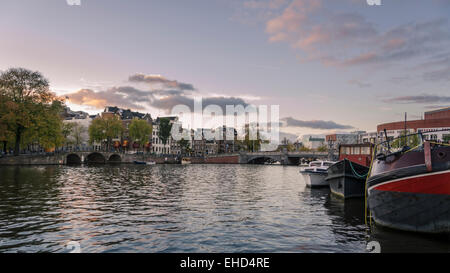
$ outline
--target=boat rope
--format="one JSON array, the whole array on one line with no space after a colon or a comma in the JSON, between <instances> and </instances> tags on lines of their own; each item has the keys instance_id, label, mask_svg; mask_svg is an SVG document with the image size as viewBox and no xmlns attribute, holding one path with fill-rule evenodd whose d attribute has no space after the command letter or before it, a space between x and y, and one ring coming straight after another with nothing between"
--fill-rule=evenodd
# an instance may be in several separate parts
<instances>
[{"instance_id":1,"label":"boat rope","mask_svg":"<svg viewBox=\"0 0 450 273\"><path fill-rule=\"evenodd\" d=\"M402 153L405 154L414 150L420 147L422 147L423 144L420 144Z\"/></svg>"},{"instance_id":2,"label":"boat rope","mask_svg":"<svg viewBox=\"0 0 450 273\"><path fill-rule=\"evenodd\" d=\"M349 163L351 167L353 174L359 178L364 178L369 174L367 173L363 175L358 174L354 168L352 163L349 159Z\"/></svg>"},{"instance_id":3,"label":"boat rope","mask_svg":"<svg viewBox=\"0 0 450 273\"><path fill-rule=\"evenodd\" d=\"M429 142L432 144L440 145L445 146L449 146L450 148L450 144L435 142Z\"/></svg>"}]
</instances>

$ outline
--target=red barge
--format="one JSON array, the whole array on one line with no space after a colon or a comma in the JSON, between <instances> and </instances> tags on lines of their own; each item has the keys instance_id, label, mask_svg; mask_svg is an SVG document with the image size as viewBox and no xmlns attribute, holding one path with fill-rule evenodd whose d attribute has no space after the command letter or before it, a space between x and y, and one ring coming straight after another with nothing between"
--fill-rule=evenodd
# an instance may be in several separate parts
<instances>
[{"instance_id":1,"label":"red barge","mask_svg":"<svg viewBox=\"0 0 450 273\"><path fill-rule=\"evenodd\" d=\"M367 184L368 203L371 215L376 224L400 230L427 233L450 234L450 145L426 141L412 148L406 146L396 152L392 152L390 147L384 151L379 152L374 160Z\"/></svg>"}]
</instances>

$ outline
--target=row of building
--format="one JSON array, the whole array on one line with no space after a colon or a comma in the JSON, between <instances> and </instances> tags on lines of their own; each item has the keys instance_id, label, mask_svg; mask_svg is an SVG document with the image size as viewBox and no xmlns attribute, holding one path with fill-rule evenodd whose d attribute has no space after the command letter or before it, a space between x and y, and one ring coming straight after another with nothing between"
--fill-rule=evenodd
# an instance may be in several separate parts
<instances>
[{"instance_id":1,"label":"row of building","mask_svg":"<svg viewBox=\"0 0 450 273\"><path fill-rule=\"evenodd\" d=\"M215 129L201 129L191 130L187 145L188 151L183 151L186 147L182 147L179 141L174 141L171 136L165 145L159 137L159 132L160 118L153 119L150 114L145 114L115 107L106 107L102 113L95 115L90 115L81 111L75 112L67 108L64 114L65 119L64 122L71 123L77 123L86 129L83 133L81 148L90 147L89 143L88 128L92 120L100 116L118 116L123 123L124 133L113 140L115 143L115 149L130 150L137 148L135 143L128 137L128 129L131 122L135 118L147 121L153 127L152 134L146 146L147 151L158 155L162 154L166 155L169 154L176 155L188 152L192 155L197 156L213 155L224 153L233 153L246 150L242 142L237 141L237 133L234 128L234 139L227 139L226 131L230 128L220 127ZM377 126L377 130L373 132L357 131L349 133L332 134L320 136L314 135L304 135L300 140L293 143L294 149L308 148L315 151L321 147L325 147L330 150L337 149L338 144L377 143L386 139L386 135L389 140L393 139L400 136L405 133L405 128L408 134L423 132L426 139L446 142L450 141L450 107L427 112L425 112L423 119L385 123ZM208 139L204 135L211 135L212 131L217 132L218 129L221 135L221 139ZM178 117L167 117L172 125L178 122ZM101 143L94 143L94 149L102 149Z\"/></svg>"},{"instance_id":2,"label":"row of building","mask_svg":"<svg viewBox=\"0 0 450 273\"><path fill-rule=\"evenodd\" d=\"M374 144L382 141L394 139L405 134L423 133L424 139L450 143L450 107L446 108L430 111L424 113L424 118L419 120L409 120L379 124L377 130L373 132L357 131L349 133L333 134L323 136L307 135L303 136L301 140L302 146L312 149L316 149L322 146L326 146L330 149L336 149L339 144L355 144L370 143Z\"/></svg>"},{"instance_id":3,"label":"row of building","mask_svg":"<svg viewBox=\"0 0 450 273\"><path fill-rule=\"evenodd\" d=\"M190 131L190 136L187 140L187 147L181 145L180 141L176 141L170 136L165 145L159 137L160 117L153 119L150 114L145 114L129 110L116 107L107 106L102 113L95 115L91 115L81 111L76 112L66 108L63 114L65 123L76 123L84 128L82 135L83 142L78 145L70 144L66 145L68 149L85 149L92 148L96 150L100 150L104 148L102 143L97 143L89 144L89 138L88 129L91 123L95 118L102 117L119 117L122 122L124 131L121 136L112 139L115 148L124 151L134 150L140 146L129 137L128 129L133 119L145 120L152 125L152 133L147 144L145 146L146 151L158 155L176 155L188 153L194 156L198 156L213 155L223 153L234 153L245 149L242 144L236 142L237 134L235 129L234 139L227 139L227 127L221 127L214 129L199 129ZM210 135L216 132L215 130L219 130L219 134L222 135L220 139L208 139L204 136ZM168 119L172 125L178 122L178 117L173 116L163 117Z\"/></svg>"}]
</instances>

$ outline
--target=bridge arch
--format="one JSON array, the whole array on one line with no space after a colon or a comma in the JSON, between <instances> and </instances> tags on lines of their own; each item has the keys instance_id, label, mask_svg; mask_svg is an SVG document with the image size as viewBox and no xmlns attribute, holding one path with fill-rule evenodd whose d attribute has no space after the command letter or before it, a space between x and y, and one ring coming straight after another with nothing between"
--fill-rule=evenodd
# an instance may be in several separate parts
<instances>
[{"instance_id":1,"label":"bridge arch","mask_svg":"<svg viewBox=\"0 0 450 273\"><path fill-rule=\"evenodd\" d=\"M89 154L86 159L86 162L89 164L104 164L106 163L106 159L104 155L100 153L96 152Z\"/></svg>"},{"instance_id":2,"label":"bridge arch","mask_svg":"<svg viewBox=\"0 0 450 273\"><path fill-rule=\"evenodd\" d=\"M277 156L255 156L257 157L252 157L248 159L248 164L263 164L266 162L273 162L280 161L281 163L281 158Z\"/></svg>"},{"instance_id":3,"label":"bridge arch","mask_svg":"<svg viewBox=\"0 0 450 273\"><path fill-rule=\"evenodd\" d=\"M77 154L72 153L72 154L67 155L66 160L66 164L69 165L77 165L82 163L81 157Z\"/></svg>"},{"instance_id":4,"label":"bridge arch","mask_svg":"<svg viewBox=\"0 0 450 273\"><path fill-rule=\"evenodd\" d=\"M108 163L121 163L122 160L120 155L116 154L113 154L109 156Z\"/></svg>"}]
</instances>

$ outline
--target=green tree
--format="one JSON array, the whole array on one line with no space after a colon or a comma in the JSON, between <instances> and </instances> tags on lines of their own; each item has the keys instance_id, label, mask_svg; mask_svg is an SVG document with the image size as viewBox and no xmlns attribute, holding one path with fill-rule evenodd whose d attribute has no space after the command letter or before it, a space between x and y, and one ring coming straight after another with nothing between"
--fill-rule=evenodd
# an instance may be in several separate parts
<instances>
[{"instance_id":1,"label":"green tree","mask_svg":"<svg viewBox=\"0 0 450 273\"><path fill-rule=\"evenodd\" d=\"M89 133L90 143L98 142L102 142L107 141L107 149L109 150L111 146L112 139L120 136L123 131L123 124L118 116L108 117L110 116L102 116L94 119L89 127Z\"/></svg>"},{"instance_id":2,"label":"green tree","mask_svg":"<svg viewBox=\"0 0 450 273\"><path fill-rule=\"evenodd\" d=\"M81 124L76 122L74 125L71 135L73 139L73 141L77 148L78 147L79 147L84 140L83 136L86 131L86 127L85 126Z\"/></svg>"},{"instance_id":3,"label":"green tree","mask_svg":"<svg viewBox=\"0 0 450 273\"><path fill-rule=\"evenodd\" d=\"M149 139L152 133L152 125L150 124L145 120L140 120L136 118L135 119L134 118L129 126L129 135L132 140L138 142L142 148L143 148L146 143Z\"/></svg>"},{"instance_id":4,"label":"green tree","mask_svg":"<svg viewBox=\"0 0 450 273\"><path fill-rule=\"evenodd\" d=\"M244 141L243 141L246 147L247 151L253 152L258 151L259 151L261 146L261 141L262 143L260 136L259 131L257 131L256 140L252 139L250 139L250 133L249 128L250 127L246 126L245 131L246 131Z\"/></svg>"},{"instance_id":5,"label":"green tree","mask_svg":"<svg viewBox=\"0 0 450 273\"><path fill-rule=\"evenodd\" d=\"M307 147L303 146L299 148L299 151L304 152L308 152L312 150Z\"/></svg>"},{"instance_id":6,"label":"green tree","mask_svg":"<svg viewBox=\"0 0 450 273\"><path fill-rule=\"evenodd\" d=\"M35 72L21 68L13 68L6 71L0 75L0 95L2 98L0 101L0 122L4 128L8 131L7 136L9 139L13 134L14 150L14 154L18 155L21 147L36 141L45 148L53 148L62 142L61 127L61 121L59 114L62 108L62 103L49 89L49 82L39 72Z\"/></svg>"},{"instance_id":7,"label":"green tree","mask_svg":"<svg viewBox=\"0 0 450 273\"><path fill-rule=\"evenodd\" d=\"M75 125L75 123L71 123L65 122L67 123L63 123L62 128L62 134L64 138L64 142L66 146L71 142L69 138L69 137L73 132Z\"/></svg>"},{"instance_id":8,"label":"green tree","mask_svg":"<svg viewBox=\"0 0 450 273\"><path fill-rule=\"evenodd\" d=\"M160 118L158 136L161 140L165 149L165 146L169 139L171 135L172 124L170 123L170 119L166 118Z\"/></svg>"},{"instance_id":9,"label":"green tree","mask_svg":"<svg viewBox=\"0 0 450 273\"><path fill-rule=\"evenodd\" d=\"M420 140L418 135L413 135L407 136L408 133L407 132L405 137L405 132L402 132L399 137L393 140L391 144L391 147L395 149L397 148L401 148L405 146L414 147L420 144Z\"/></svg>"},{"instance_id":10,"label":"green tree","mask_svg":"<svg viewBox=\"0 0 450 273\"><path fill-rule=\"evenodd\" d=\"M180 146L182 156L183 155L189 154L191 150L190 148L189 141L184 139L183 137L178 143Z\"/></svg>"},{"instance_id":11,"label":"green tree","mask_svg":"<svg viewBox=\"0 0 450 273\"><path fill-rule=\"evenodd\" d=\"M327 152L328 150L327 146L326 145L322 145L318 147L317 150L319 152Z\"/></svg>"}]
</instances>

